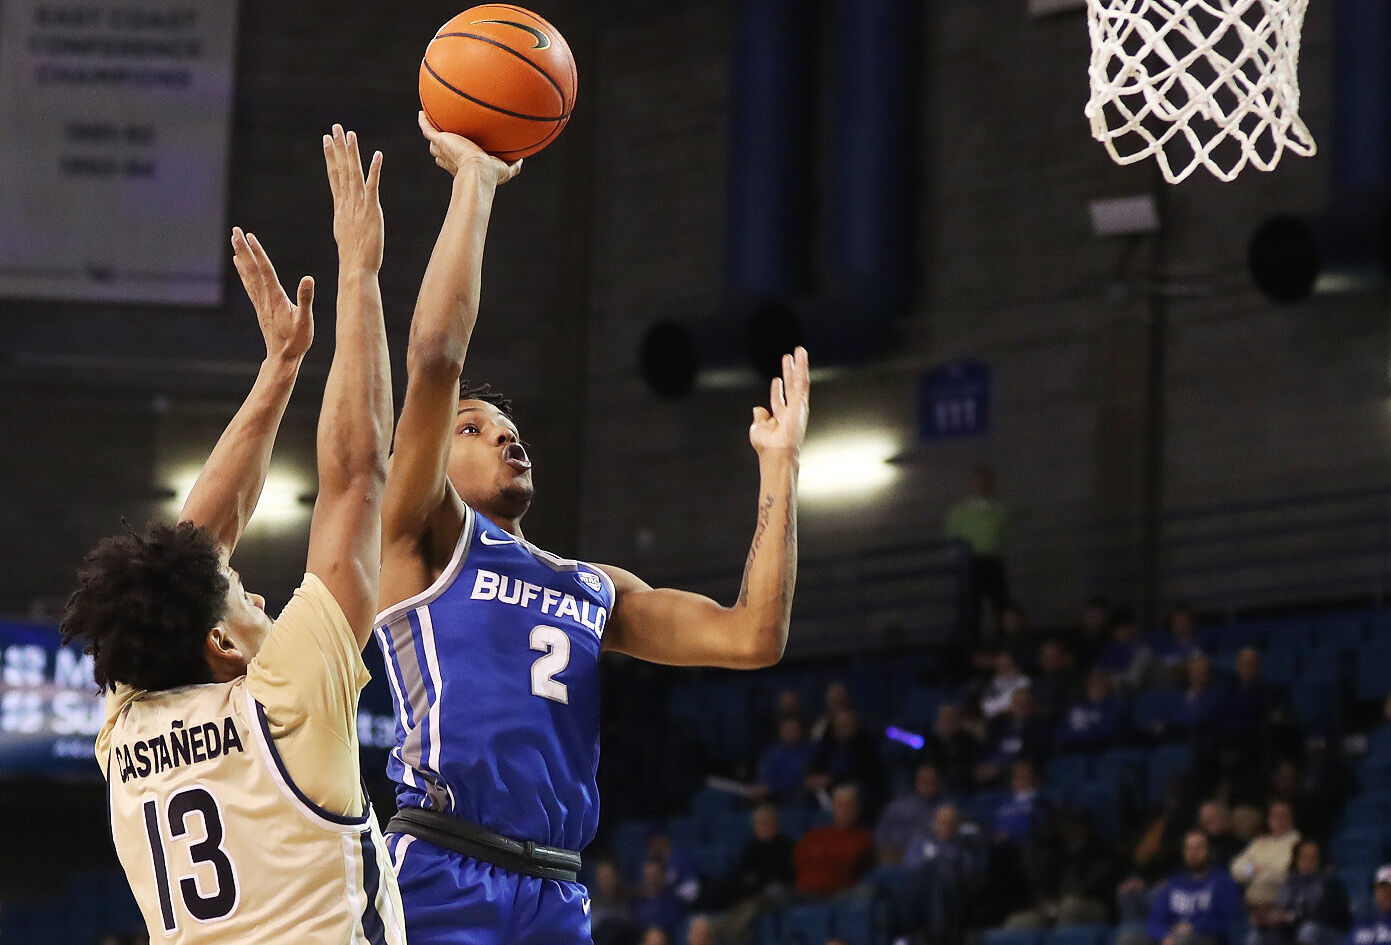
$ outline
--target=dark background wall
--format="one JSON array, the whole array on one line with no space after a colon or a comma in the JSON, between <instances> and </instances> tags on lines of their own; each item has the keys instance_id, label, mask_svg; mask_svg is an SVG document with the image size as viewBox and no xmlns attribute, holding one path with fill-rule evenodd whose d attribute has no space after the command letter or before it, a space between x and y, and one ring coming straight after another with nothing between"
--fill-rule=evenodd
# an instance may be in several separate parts
<instances>
[{"instance_id":1,"label":"dark background wall","mask_svg":"<svg viewBox=\"0 0 1391 945\"><path fill-rule=\"evenodd\" d=\"M1116 168L1089 135L1085 119L1087 37L1080 13L1031 20L1022 0L944 0L926 7L917 294L885 360L817 378L812 437L883 430L907 450L915 448L914 382L923 368L960 355L984 358L994 370L994 426L986 436L918 449L889 490L870 501L809 502L803 508L804 553L825 554L938 533L941 512L979 459L999 467L1001 493L1018 514L1011 555L1022 601L1042 617L1062 617L1094 583L1089 544L1094 519L1137 516L1145 505L1143 474L1151 263L1163 259L1160 280L1197 290L1168 300L1162 505L1167 508L1384 481L1388 472L1386 304L1379 294L1328 296L1279 308L1256 292L1243 268L1246 240L1259 221L1276 212L1317 213L1326 201L1331 141L1330 4L1312 4L1303 53L1304 115L1323 149L1316 159L1286 158L1277 171L1219 184L1202 176L1164 192L1165 234L1132 247L1091 235L1087 201L1153 189L1149 165ZM729 149L731 2L534 2L568 36L580 63L579 110L563 136L499 194L485 267L484 307L467 374L513 391L536 458L540 498L526 525L535 541L660 577L741 562L751 528L756 465L745 436L749 409L767 390L737 375L675 404L655 398L638 377L636 351L643 329L660 317L700 323L722 312L725 203ZM0 302L0 431L9 445L0 536L0 612L47 613L63 598L80 552L102 534L166 509L170 471L205 452L251 381L261 348L250 311L228 265L227 304L216 311ZM411 303L447 199L447 178L431 165L414 125L416 66L425 41L458 5L242 2L229 221L261 234L286 282L307 271L320 277L319 339L281 437L284 458L309 469L317 401L331 341L333 246L316 136L339 120L386 153L383 190L389 240L382 280L399 386ZM240 554L249 583L283 599L302 569L302 535L260 534ZM817 205L838 186L841 170L818 154Z\"/></svg>"}]
</instances>

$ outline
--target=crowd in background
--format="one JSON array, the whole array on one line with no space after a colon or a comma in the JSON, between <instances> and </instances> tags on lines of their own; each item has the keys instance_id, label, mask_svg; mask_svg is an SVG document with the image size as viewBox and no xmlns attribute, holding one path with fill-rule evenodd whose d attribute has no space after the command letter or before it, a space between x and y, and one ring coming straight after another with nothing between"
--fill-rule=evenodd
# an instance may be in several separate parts
<instances>
[{"instance_id":1,"label":"crowd in background","mask_svg":"<svg viewBox=\"0 0 1391 945\"><path fill-rule=\"evenodd\" d=\"M624 876L611 858L599 861L591 890L596 945L715 945L755 941L759 916L802 901L892 903L895 934L907 941L956 945L977 930L1102 923L1118 927L1117 945L1374 945L1391 942L1391 868L1376 876L1374 920L1355 930L1348 894L1322 846L1350 782L1337 737L1298 723L1284 691L1264 678L1259 650L1244 647L1215 665L1214 650L1190 610L1177 608L1151 633L1131 614L1099 598L1089 601L1075 628L1035 633L1017 606L1002 606L993 634L960 651L933 724L909 758L885 750L883 719L862 718L845 684L830 680L821 706L810 712L791 690L778 697L747 795L752 834L732 869L700 877L663 831L652 835L640 876ZM1115 821L1099 825L1095 813L1045 783L1051 765L1120 748L1156 750L1181 745L1191 763L1178 767L1155 803L1128 806L1117 796ZM781 829L780 820L810 809L812 826L794 840Z\"/></svg>"}]
</instances>

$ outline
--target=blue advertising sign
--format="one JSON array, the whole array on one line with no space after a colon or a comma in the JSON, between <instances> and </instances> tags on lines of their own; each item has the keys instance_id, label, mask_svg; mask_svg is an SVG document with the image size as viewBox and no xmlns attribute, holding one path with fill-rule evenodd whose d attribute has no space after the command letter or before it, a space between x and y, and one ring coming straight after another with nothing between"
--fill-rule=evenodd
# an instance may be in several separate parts
<instances>
[{"instance_id":1,"label":"blue advertising sign","mask_svg":"<svg viewBox=\"0 0 1391 945\"><path fill-rule=\"evenodd\" d=\"M55 627L0 621L0 776L33 775L100 779L94 756L94 740L101 726L103 701L94 684L92 659L77 646L61 646ZM385 768L387 750L394 746L394 716L380 649L373 640L364 651L364 659L373 678L360 699L358 722L364 775L380 774Z\"/></svg>"},{"instance_id":2,"label":"blue advertising sign","mask_svg":"<svg viewBox=\"0 0 1391 945\"><path fill-rule=\"evenodd\" d=\"M986 362L973 359L962 359L937 366L922 375L919 382L919 436L924 440L957 438L983 433L989 429L990 411L990 372Z\"/></svg>"}]
</instances>

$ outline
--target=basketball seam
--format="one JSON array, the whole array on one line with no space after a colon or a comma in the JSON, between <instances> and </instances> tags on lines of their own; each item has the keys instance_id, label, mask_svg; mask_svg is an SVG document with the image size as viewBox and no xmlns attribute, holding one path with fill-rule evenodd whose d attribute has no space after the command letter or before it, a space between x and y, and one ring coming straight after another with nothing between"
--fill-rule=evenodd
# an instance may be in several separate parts
<instances>
[{"instance_id":1,"label":"basketball seam","mask_svg":"<svg viewBox=\"0 0 1391 945\"><path fill-rule=\"evenodd\" d=\"M491 152L496 156L515 154L546 146L558 135L568 121L568 118L557 120L555 126L543 138L532 144L520 148Z\"/></svg>"},{"instance_id":2,"label":"basketball seam","mask_svg":"<svg viewBox=\"0 0 1391 945\"><path fill-rule=\"evenodd\" d=\"M487 43L505 51L531 67L547 81L556 92L564 110L566 103L566 94L557 82L542 68L526 56L503 43L489 37L479 34L465 32L437 34L436 39L455 37L471 38ZM557 118L537 118L512 112L504 112L510 115L537 120L557 120ZM566 111L560 117L568 117L570 112ZM479 104L487 104L474 99ZM496 108L501 112L505 109ZM426 64L428 69L428 58Z\"/></svg>"},{"instance_id":3,"label":"basketball seam","mask_svg":"<svg viewBox=\"0 0 1391 945\"><path fill-rule=\"evenodd\" d=\"M434 79L446 88L471 102L482 107L513 117L525 120L541 122L554 122L568 118L568 114L557 116L533 116L509 110L489 103L468 94L452 85L436 73L427 60L423 60L422 65Z\"/></svg>"}]
</instances>

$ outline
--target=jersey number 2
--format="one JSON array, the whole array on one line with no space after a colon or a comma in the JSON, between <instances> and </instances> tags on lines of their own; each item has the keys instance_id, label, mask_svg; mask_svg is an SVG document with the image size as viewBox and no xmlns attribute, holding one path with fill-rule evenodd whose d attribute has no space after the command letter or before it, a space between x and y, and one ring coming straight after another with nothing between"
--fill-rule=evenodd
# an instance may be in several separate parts
<instances>
[{"instance_id":1,"label":"jersey number 2","mask_svg":"<svg viewBox=\"0 0 1391 945\"><path fill-rule=\"evenodd\" d=\"M558 628L539 624L530 632L530 649L545 654L533 663L531 670L532 694L568 705L568 685L553 678L568 666L571 648L571 641L564 631Z\"/></svg>"},{"instance_id":2,"label":"jersey number 2","mask_svg":"<svg viewBox=\"0 0 1391 945\"><path fill-rule=\"evenodd\" d=\"M188 846L193 865L204 863L212 864L217 885L210 895L202 895L196 875L179 877L178 884L183 902L189 913L200 922L210 922L225 918L234 911L238 900L236 877L231 861L221 847L224 829L216 799L205 788L193 787L178 792L171 796L166 806L166 817L171 838L180 839L189 832L188 817L196 813L202 821L204 838ZM164 928L169 933L177 929L161 826L156 800L151 799L143 804L145 824L150 845Z\"/></svg>"}]
</instances>

